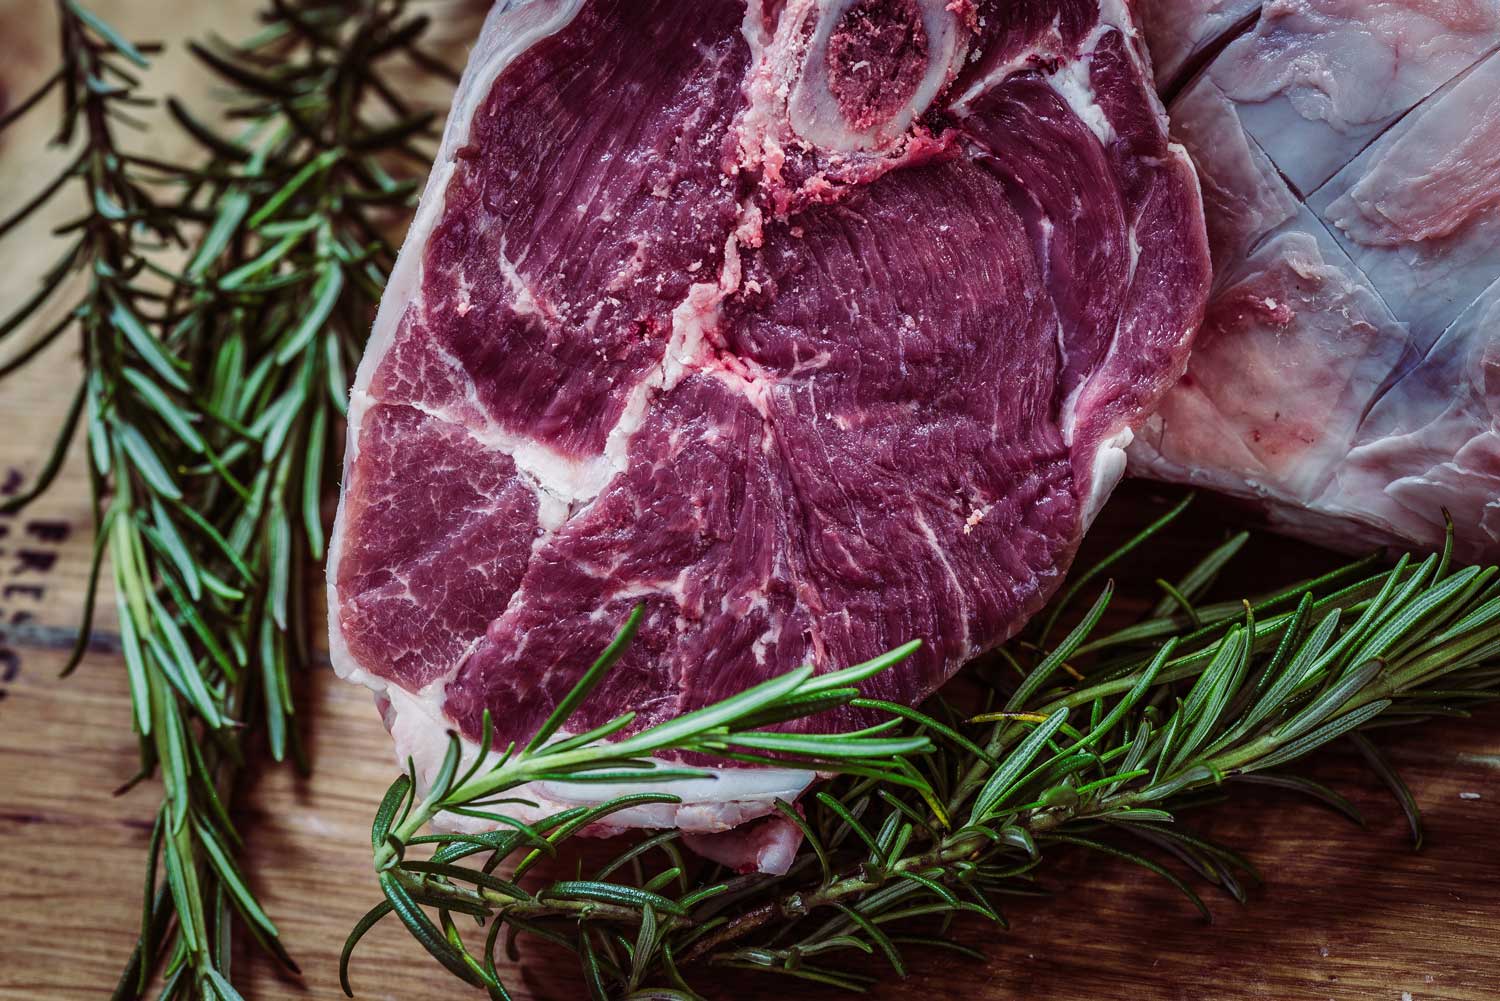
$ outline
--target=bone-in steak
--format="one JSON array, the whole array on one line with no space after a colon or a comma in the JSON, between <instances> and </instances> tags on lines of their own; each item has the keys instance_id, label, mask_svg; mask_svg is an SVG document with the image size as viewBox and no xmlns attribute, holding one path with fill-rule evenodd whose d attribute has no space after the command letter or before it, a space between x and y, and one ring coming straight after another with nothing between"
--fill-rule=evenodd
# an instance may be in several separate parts
<instances>
[{"instance_id":1,"label":"bone-in steak","mask_svg":"<svg viewBox=\"0 0 1500 1001\"><path fill-rule=\"evenodd\" d=\"M806 662L831 670L919 637L926 643L914 658L869 683L869 694L914 704L971 657L1008 637L1055 587L1092 515L1119 477L1131 431L1181 371L1206 298L1209 265L1196 180L1186 156L1169 142L1133 25L1120 0L967 3L944 0L694 0L499 3L470 61L429 186L391 282L353 392L343 500L329 569L334 658L339 671L384 691L396 740L423 765L447 725L474 739L484 710L494 713L498 746L530 735L637 604L646 607L640 634L579 721L591 725L630 708L643 726L727 696ZM731 780L682 788L683 806L621 815L616 822L721 830L795 796L811 775L742 769ZM844 713L803 724L831 730L860 722Z\"/></svg>"}]
</instances>

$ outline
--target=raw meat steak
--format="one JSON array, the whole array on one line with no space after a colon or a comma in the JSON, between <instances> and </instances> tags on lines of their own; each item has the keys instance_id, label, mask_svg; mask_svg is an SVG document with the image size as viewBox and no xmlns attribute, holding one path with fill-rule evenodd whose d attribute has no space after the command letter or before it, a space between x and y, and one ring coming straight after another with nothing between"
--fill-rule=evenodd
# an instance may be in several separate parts
<instances>
[{"instance_id":1,"label":"raw meat steak","mask_svg":"<svg viewBox=\"0 0 1500 1001\"><path fill-rule=\"evenodd\" d=\"M1265 3L1260 22L1228 46L1172 104L1173 132L1199 161L1215 272L1214 291L1188 373L1141 433L1131 451L1132 469L1150 476L1205 485L1264 503L1274 526L1353 550L1388 543L1432 548L1443 541L1445 507L1454 517L1460 554L1471 561L1500 556L1500 377L1500 312L1500 53L1500 1L1359 3L1325 0Z\"/></svg>"},{"instance_id":2,"label":"raw meat steak","mask_svg":"<svg viewBox=\"0 0 1500 1001\"><path fill-rule=\"evenodd\" d=\"M1132 23L1120 1L801 0L787 3L537 0L494 8L460 87L438 161L387 292L353 391L344 487L329 573L333 657L339 673L378 689L400 753L431 769L450 726L472 741L486 709L495 714L498 746L528 737L638 604L647 610L639 636L580 719L592 726L628 708L649 725L805 663L833 670L921 637L920 653L868 685L870 694L914 704L972 656L1006 639L1055 587L1089 521L1122 472L1130 432L1180 374L1206 298L1209 269L1197 184L1186 154L1169 144ZM617 814L612 823L717 832L770 811L773 798L794 799L814 776L798 770L725 768L718 778L672 784L684 804ZM614 788L533 789L542 805L613 796ZM826 730L862 722L852 711L805 723ZM775 839L761 839L753 864L780 865Z\"/></svg>"}]
</instances>

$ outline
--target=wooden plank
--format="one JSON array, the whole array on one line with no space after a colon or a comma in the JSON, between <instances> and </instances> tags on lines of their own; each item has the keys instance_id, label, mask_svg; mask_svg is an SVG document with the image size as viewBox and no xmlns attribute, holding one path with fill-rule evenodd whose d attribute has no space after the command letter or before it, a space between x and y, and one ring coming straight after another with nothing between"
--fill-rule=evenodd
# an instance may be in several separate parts
<instances>
[{"instance_id":1,"label":"wooden plank","mask_svg":"<svg viewBox=\"0 0 1500 1001\"><path fill-rule=\"evenodd\" d=\"M1072 854L1048 873L1057 896L1013 906L1010 933L969 923L960 938L986 953L982 963L938 953L916 958L911 980L885 984L874 996L1073 1001L1080 998L1285 999L1490 1001L1500 993L1500 901L1492 834L1500 820L1500 714L1446 729L1442 741L1416 730L1396 737L1392 750L1428 813L1429 844L1420 855L1407 850L1400 814L1372 777L1347 756L1332 755L1318 765L1321 776L1348 791L1373 821L1368 832L1284 796L1240 789L1229 807L1204 813L1204 831L1246 849L1269 877L1247 908L1210 897L1217 923L1205 927L1170 887L1120 865ZM55 490L24 516L0 520L0 850L6 929L0 965L0 1000L91 998L104 995L130 951L138 918L139 882L156 795L150 783L118 798L110 793L133 773L136 752L123 665L111 649L112 612L106 600L97 648L70 680L56 678L77 620L90 551L87 476L76 448ZM256 768L235 799L253 880L305 971L301 981L287 978L258 956L244 954L251 1001L337 997L336 957L348 928L378 896L369 861L366 824L393 770L389 745L366 694L319 670L299 679L299 705L316 769L306 780L283 768ZM0 488L15 488L39 469L77 376L71 346L59 345L33 374L0 386ZM361 997L410 1000L467 996L393 924L379 929L363 944L354 973ZM210 27L233 35L255 3L202 4L186 0L144 5L111 0L94 5L144 37L202 36ZM0 32L7 50L0 91L14 101L49 65L51 19L44 0L0 0ZM0 215L52 164L41 122L0 145ZM512 977L518 998L555 999L583 996L569 958L539 948ZM1221 509L1211 502L1150 557L1165 566L1222 535ZM1268 582L1314 563L1303 546L1269 543L1260 548L1253 573ZM34 280L45 258L11 251L0 266L0 302L15 302ZM708 979L718 998L779 998L789 993L784 981L737 977ZM1102 540L1138 525L1151 491L1138 488L1111 507L1098 533ZM48 226L40 223L6 248L43 244ZM168 80L186 65L167 61L162 71Z\"/></svg>"},{"instance_id":2,"label":"wooden plank","mask_svg":"<svg viewBox=\"0 0 1500 1001\"><path fill-rule=\"evenodd\" d=\"M1500 995L1500 883L1496 880L1492 833L1500 819L1494 713L1454 729L1440 746L1416 731L1398 738L1392 754L1413 783L1429 821L1429 845L1421 854L1407 849L1403 819L1378 784L1351 759L1336 756L1319 766L1319 776L1349 792L1374 823L1366 833L1314 806L1257 791L1236 791L1233 806L1205 814L1203 831L1245 849L1269 878L1246 909L1210 895L1217 922L1208 926L1164 883L1111 862L1071 855L1044 880L1058 895L1012 907L1010 933L970 922L959 937L988 956L984 964L936 953L916 959L911 978L873 995L893 999L921 990L937 997L1073 999L1133 996L1166 999L1400 999L1487 1001ZM116 799L109 792L132 774L135 753L123 667L113 656L95 655L68 681L55 679L60 653L27 649L0 709L0 851L8 861L6 962L0 964L0 999L94 997L113 980L132 943L154 790L149 784ZM344 934L378 895L369 865L367 826L380 793L393 775L389 746L366 694L319 670L300 680L315 768L309 780L284 769L259 768L237 797L236 818L247 835L252 878L305 972L301 986L250 955L250 998L337 997L336 964ZM413 1000L464 995L395 925L379 929L361 948L354 972L361 997ZM518 998L553 999L580 997L568 957L538 949L516 977ZM779 980L710 980L722 997L774 999L785 995Z\"/></svg>"}]
</instances>

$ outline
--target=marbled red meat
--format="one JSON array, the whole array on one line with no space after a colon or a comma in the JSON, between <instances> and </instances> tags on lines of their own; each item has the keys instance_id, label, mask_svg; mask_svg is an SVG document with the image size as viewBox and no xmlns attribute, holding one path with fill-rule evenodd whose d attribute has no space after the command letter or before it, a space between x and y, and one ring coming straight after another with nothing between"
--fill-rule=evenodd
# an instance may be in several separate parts
<instances>
[{"instance_id":1,"label":"marbled red meat","mask_svg":"<svg viewBox=\"0 0 1500 1001\"><path fill-rule=\"evenodd\" d=\"M869 694L914 704L971 657L1008 637L1057 585L1086 526L1120 474L1131 430L1180 373L1207 294L1208 258L1195 176L1183 153L1169 143L1128 13L1120 2L833 0L782 3L537 0L496 7L469 65L434 174L395 272L353 393L345 488L329 570L334 660L339 671L384 691L392 733L424 770L448 725L472 741L488 709L500 744L529 737L637 604L646 608L638 638L576 722L595 725L629 707L647 726L806 663L833 670L919 637L925 644L907 663L868 682ZM679 784L684 804L615 816L614 823L725 830L797 795L813 776L790 770L723 769L721 780ZM863 722L850 710L799 724L833 730ZM552 787L534 791L543 803L604 794Z\"/></svg>"}]
</instances>

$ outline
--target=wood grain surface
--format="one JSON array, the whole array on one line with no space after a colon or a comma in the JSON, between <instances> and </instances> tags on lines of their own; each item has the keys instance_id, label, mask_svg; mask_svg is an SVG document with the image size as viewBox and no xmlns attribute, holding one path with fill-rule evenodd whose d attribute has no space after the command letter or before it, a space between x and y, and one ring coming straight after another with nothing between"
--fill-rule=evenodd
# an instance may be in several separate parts
<instances>
[{"instance_id":1,"label":"wood grain surface","mask_svg":"<svg viewBox=\"0 0 1500 1001\"><path fill-rule=\"evenodd\" d=\"M1400 733L1387 744L1428 816L1427 846L1411 852L1400 813L1375 779L1347 754L1330 751L1312 770L1350 795L1370 819L1367 831L1288 796L1246 790L1196 819L1199 828L1246 851L1267 876L1246 907L1210 896L1215 922L1205 925L1175 892L1152 877L1092 858L1065 856L1045 874L1052 897L1019 901L1010 909L1011 929L964 925L959 937L985 954L983 963L940 954L915 958L911 978L885 983L873 996L1045 1001L1325 1001L1493 1001L1500 996L1500 714L1491 712L1463 724ZM111 794L136 768L126 683L107 600L86 662L71 679L56 677L76 627L91 542L82 458L76 448L57 487L23 515L0 519L0 1000L106 998L134 940L154 791L149 783L121 797ZM291 979L248 952L239 961L250 1001L338 998L337 953L349 926L378 898L366 841L369 819L393 769L389 744L366 693L319 669L300 678L299 705L315 768L306 780L285 769L257 768L236 794L234 812L247 837L248 868L305 975ZM16 491L41 466L78 374L74 351L64 343L25 375L0 384L0 494ZM353 976L361 998L421 1001L471 996L389 923L365 940ZM214 30L230 35L249 23L250 2L110 0L93 5L137 37L172 41ZM51 64L53 22L44 0L0 0L0 109L23 93ZM44 149L46 122L40 118L0 143L0 216L26 196L56 157ZM1220 539L1239 517L1210 498L1201 500L1181 535L1144 555L1133 572L1147 580L1182 563L1188 552ZM550 1001L584 996L567 956L538 948L511 976L519 997ZM0 310L29 287L44 262L47 224L39 223L0 244ZM1246 589L1326 563L1326 557L1305 546L1273 540L1255 546ZM1136 484L1112 501L1090 544L1096 547L1136 525L1163 500L1153 488ZM706 983L720 999L787 997L786 982L737 977ZM170 54L155 72L162 84L202 96L202 82ZM181 143L166 130L150 135L157 156L181 151Z\"/></svg>"}]
</instances>

